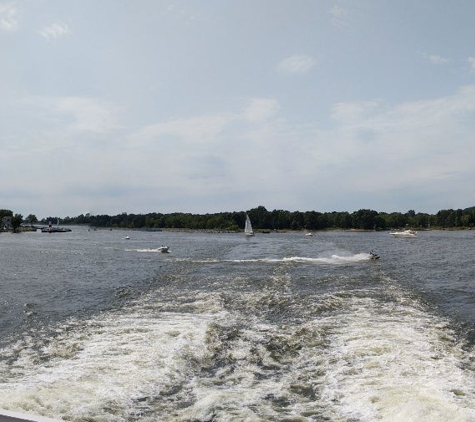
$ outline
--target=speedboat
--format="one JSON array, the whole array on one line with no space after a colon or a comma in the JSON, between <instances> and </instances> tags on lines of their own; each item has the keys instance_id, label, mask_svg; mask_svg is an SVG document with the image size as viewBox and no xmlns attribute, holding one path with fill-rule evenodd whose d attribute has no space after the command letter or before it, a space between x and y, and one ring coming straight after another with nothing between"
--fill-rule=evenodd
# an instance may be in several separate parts
<instances>
[{"instance_id":1,"label":"speedboat","mask_svg":"<svg viewBox=\"0 0 475 422\"><path fill-rule=\"evenodd\" d=\"M157 247L158 252L164 253L168 253L169 251L169 247L167 246L162 246L158 248Z\"/></svg>"},{"instance_id":2,"label":"speedboat","mask_svg":"<svg viewBox=\"0 0 475 422\"><path fill-rule=\"evenodd\" d=\"M416 237L417 232L412 230L405 230L403 231L397 231L388 233L394 237Z\"/></svg>"},{"instance_id":3,"label":"speedboat","mask_svg":"<svg viewBox=\"0 0 475 422\"><path fill-rule=\"evenodd\" d=\"M312 237L313 235L313 233L309 232L310 233L306 233L305 236Z\"/></svg>"}]
</instances>

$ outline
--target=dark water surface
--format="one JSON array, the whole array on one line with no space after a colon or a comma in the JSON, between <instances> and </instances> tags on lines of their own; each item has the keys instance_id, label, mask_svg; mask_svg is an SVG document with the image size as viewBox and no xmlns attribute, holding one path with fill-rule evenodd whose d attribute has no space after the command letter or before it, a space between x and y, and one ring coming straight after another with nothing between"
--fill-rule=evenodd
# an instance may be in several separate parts
<instances>
[{"instance_id":1,"label":"dark water surface","mask_svg":"<svg viewBox=\"0 0 475 422\"><path fill-rule=\"evenodd\" d=\"M410 421L475 421L475 377L473 339L475 323L475 235L472 231L458 232L434 231L419 233L417 238L395 239L384 233L317 233L311 238L299 233L260 234L248 240L241 234L97 231L74 227L71 233L49 234L38 233L0 234L0 301L0 408L73 421ZM155 248L169 244L171 253L162 255ZM368 253L372 249L382 258L371 262Z\"/></svg>"}]
</instances>

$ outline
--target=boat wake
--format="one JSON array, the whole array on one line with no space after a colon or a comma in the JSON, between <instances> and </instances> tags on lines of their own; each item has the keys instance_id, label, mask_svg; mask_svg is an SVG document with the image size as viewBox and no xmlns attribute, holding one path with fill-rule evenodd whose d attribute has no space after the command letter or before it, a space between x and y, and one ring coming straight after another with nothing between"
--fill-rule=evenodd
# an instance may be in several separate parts
<instances>
[{"instance_id":1,"label":"boat wake","mask_svg":"<svg viewBox=\"0 0 475 422\"><path fill-rule=\"evenodd\" d=\"M283 262L289 262L325 264L343 264L364 262L366 261L373 260L372 255L367 253L360 253L353 255L345 256L334 254L329 257L321 257L313 258L301 257L295 256L297 257L284 258Z\"/></svg>"},{"instance_id":2,"label":"boat wake","mask_svg":"<svg viewBox=\"0 0 475 422\"><path fill-rule=\"evenodd\" d=\"M186 261L196 263L221 263L225 262L238 263L267 263L271 264L278 263L292 263L315 264L337 265L346 264L351 264L370 261L375 259L373 257L370 253L359 253L352 255L343 255L333 254L328 257L307 257L295 256L279 258L267 258L269 257L261 258L237 259L222 260L213 258L207 258L198 260L186 258L176 258L176 261Z\"/></svg>"},{"instance_id":3,"label":"boat wake","mask_svg":"<svg viewBox=\"0 0 475 422\"><path fill-rule=\"evenodd\" d=\"M168 249L164 250L164 247L160 247L158 248L148 248L130 249L126 249L126 252L149 253L161 253L168 252Z\"/></svg>"},{"instance_id":4,"label":"boat wake","mask_svg":"<svg viewBox=\"0 0 475 422\"><path fill-rule=\"evenodd\" d=\"M422 306L396 289L393 293L395 301L339 294L317 294L304 304L300 298L281 297L276 291L264 289L255 292L244 291L235 295L240 304L235 307L217 292L196 292L193 299L186 298L188 311L177 312L180 304L163 296L164 290L145 297L118 312L106 312L84 322L73 319L57 326L53 338L45 332L35 337L24 338L4 353L6 358L0 365L0 406L8 410L26 410L58 417L62 414L71 420L161 420L165 422L180 420L257 420L256 414L263 420L296 420L299 415L314 415L312 420L405 421L467 421L475 419L473 378L462 369L463 363L473 360L473 353L465 353L445 321L426 312ZM266 318L254 319L277 307L289 310L295 308L303 317L283 324Z\"/></svg>"}]
</instances>

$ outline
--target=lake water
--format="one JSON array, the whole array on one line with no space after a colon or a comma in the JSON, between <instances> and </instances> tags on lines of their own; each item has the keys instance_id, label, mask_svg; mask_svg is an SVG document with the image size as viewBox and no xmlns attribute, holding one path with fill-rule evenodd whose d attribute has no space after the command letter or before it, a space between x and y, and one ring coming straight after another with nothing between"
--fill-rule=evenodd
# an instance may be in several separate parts
<instances>
[{"instance_id":1,"label":"lake water","mask_svg":"<svg viewBox=\"0 0 475 422\"><path fill-rule=\"evenodd\" d=\"M74 226L71 233L46 234L42 233L0 234L0 335L0 409L76 421L475 421L475 365L474 361L475 295L475 232L428 231L419 233L417 238L395 239L385 233L317 233L311 238L299 233L259 234L249 239L242 234L221 234L90 230ZM170 254L156 252L160 245L170 245ZM375 262L368 258L372 249L382 257Z\"/></svg>"}]
</instances>

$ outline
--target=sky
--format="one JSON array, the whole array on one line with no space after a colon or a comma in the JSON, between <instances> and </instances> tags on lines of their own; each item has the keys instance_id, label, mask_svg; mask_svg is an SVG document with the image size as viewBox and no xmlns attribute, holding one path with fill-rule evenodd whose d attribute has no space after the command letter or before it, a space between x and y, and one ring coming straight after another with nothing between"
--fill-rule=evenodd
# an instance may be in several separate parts
<instances>
[{"instance_id":1,"label":"sky","mask_svg":"<svg viewBox=\"0 0 475 422\"><path fill-rule=\"evenodd\" d=\"M440 210L475 206L475 1L467 0L251 0L0 0L0 208L24 215L71 217L82 214L159 213L185 212L199 214L242 211L261 206L274 210L333 212L371 209L380 212L406 212L410 210L433 214Z\"/></svg>"}]
</instances>

